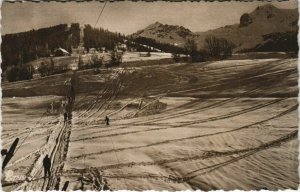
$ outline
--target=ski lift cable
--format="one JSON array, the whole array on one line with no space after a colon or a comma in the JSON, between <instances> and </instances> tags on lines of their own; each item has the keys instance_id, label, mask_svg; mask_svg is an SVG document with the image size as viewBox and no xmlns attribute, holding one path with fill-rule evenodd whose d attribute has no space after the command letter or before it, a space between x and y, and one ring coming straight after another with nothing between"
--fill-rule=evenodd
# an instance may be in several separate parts
<instances>
[{"instance_id":1,"label":"ski lift cable","mask_svg":"<svg viewBox=\"0 0 300 192\"><path fill-rule=\"evenodd\" d=\"M100 13L94 26L94 29L98 23L99 20L103 12L105 7L106 7L107 1L108 0L106 0L103 7L102 8Z\"/></svg>"},{"instance_id":2,"label":"ski lift cable","mask_svg":"<svg viewBox=\"0 0 300 192\"><path fill-rule=\"evenodd\" d=\"M36 123L34 127L33 126L27 135L23 140L21 144L20 143L19 148L18 146L14 152L15 155L16 153L19 149L20 147L21 149L21 147L27 139L34 129L35 127L36 129L36 127L44 116L46 116L44 115L48 113L46 112L44 112L40 118Z\"/></svg>"}]
</instances>

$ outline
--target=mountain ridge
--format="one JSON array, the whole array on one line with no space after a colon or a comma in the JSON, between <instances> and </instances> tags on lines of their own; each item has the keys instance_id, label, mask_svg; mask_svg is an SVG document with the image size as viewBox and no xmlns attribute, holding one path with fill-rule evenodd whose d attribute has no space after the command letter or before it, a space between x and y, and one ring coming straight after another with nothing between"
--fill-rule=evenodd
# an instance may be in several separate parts
<instances>
[{"instance_id":1,"label":"mountain ridge","mask_svg":"<svg viewBox=\"0 0 300 192\"><path fill-rule=\"evenodd\" d=\"M297 33L298 29L298 9L280 9L271 4L267 4L262 6L258 6L256 9L249 13L245 13L240 16L240 22L232 25L227 25L216 29L212 29L204 32L193 32L188 29L181 26L164 24L157 22L133 34L132 37L142 37L151 38L161 42L183 47L185 43L186 39L194 39L196 42L199 49L204 48L205 38L212 35L220 38L224 38L232 42L236 45L234 52L239 52L252 49L267 42L264 36L274 33L279 33L283 34L289 32Z\"/></svg>"},{"instance_id":2,"label":"mountain ridge","mask_svg":"<svg viewBox=\"0 0 300 192\"><path fill-rule=\"evenodd\" d=\"M186 39L189 38L193 38L197 35L188 29L182 26L174 25L163 24L159 22L154 22L156 23L151 24L145 28L136 32L130 36L134 38L139 37L143 37L155 39L159 41L159 42L172 44L174 45L183 46Z\"/></svg>"}]
</instances>

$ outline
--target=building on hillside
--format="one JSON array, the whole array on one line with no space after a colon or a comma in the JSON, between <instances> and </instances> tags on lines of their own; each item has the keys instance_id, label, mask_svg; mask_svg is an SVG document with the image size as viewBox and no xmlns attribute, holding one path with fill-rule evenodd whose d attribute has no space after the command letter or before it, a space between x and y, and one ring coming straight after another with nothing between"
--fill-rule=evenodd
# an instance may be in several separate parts
<instances>
[{"instance_id":1,"label":"building on hillside","mask_svg":"<svg viewBox=\"0 0 300 192\"><path fill-rule=\"evenodd\" d=\"M143 53L145 52L140 52L139 55L141 57L151 57L151 53L149 52Z\"/></svg>"},{"instance_id":2,"label":"building on hillside","mask_svg":"<svg viewBox=\"0 0 300 192\"><path fill-rule=\"evenodd\" d=\"M106 52L106 50L107 52L106 47L101 47L101 49L100 49L102 53Z\"/></svg>"},{"instance_id":3,"label":"building on hillside","mask_svg":"<svg viewBox=\"0 0 300 192\"><path fill-rule=\"evenodd\" d=\"M123 43L118 43L115 48L118 50L125 51L127 51L127 45Z\"/></svg>"},{"instance_id":4,"label":"building on hillside","mask_svg":"<svg viewBox=\"0 0 300 192\"><path fill-rule=\"evenodd\" d=\"M94 48L90 48L89 51L90 54L96 54L97 52L98 51Z\"/></svg>"},{"instance_id":5,"label":"building on hillside","mask_svg":"<svg viewBox=\"0 0 300 192\"><path fill-rule=\"evenodd\" d=\"M71 54L67 51L65 49L59 48L55 50L54 53L55 56L71 56Z\"/></svg>"},{"instance_id":6,"label":"building on hillside","mask_svg":"<svg viewBox=\"0 0 300 192\"><path fill-rule=\"evenodd\" d=\"M73 63L69 65L68 64L68 69L73 70L78 70L78 63Z\"/></svg>"}]
</instances>

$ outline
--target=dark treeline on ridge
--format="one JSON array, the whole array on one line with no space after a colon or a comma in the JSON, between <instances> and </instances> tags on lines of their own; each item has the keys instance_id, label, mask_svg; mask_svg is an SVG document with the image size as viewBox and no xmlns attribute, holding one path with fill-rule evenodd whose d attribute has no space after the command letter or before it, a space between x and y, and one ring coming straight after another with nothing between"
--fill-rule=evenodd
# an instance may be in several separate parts
<instances>
[{"instance_id":1,"label":"dark treeline on ridge","mask_svg":"<svg viewBox=\"0 0 300 192\"><path fill-rule=\"evenodd\" d=\"M9 66L17 65L25 63L36 59L40 57L47 57L51 54L58 48L62 48L67 50L71 53L71 47L77 47L79 43L80 37L80 31L79 24L71 24L71 28L66 24L61 24L55 26L19 33L13 34L9 34L2 36L2 43L1 47L2 53L2 65L1 65L4 70Z\"/></svg>"},{"instance_id":2,"label":"dark treeline on ridge","mask_svg":"<svg viewBox=\"0 0 300 192\"><path fill-rule=\"evenodd\" d=\"M136 48L137 51L156 51L152 49L140 45L146 45L153 48L160 50L164 52L170 53L185 54L186 52L186 50L184 48L173 45L167 43L163 43L155 40L151 38L142 37L138 37L132 38L134 37L128 37L129 40L127 44L128 47Z\"/></svg>"},{"instance_id":3,"label":"dark treeline on ridge","mask_svg":"<svg viewBox=\"0 0 300 192\"><path fill-rule=\"evenodd\" d=\"M263 38L265 42L256 46L255 47L251 49L243 50L240 52L266 52L270 51L277 52L291 52L297 54L299 49L297 39L298 31L290 31L286 32L276 32L264 35Z\"/></svg>"},{"instance_id":4,"label":"dark treeline on ridge","mask_svg":"<svg viewBox=\"0 0 300 192\"><path fill-rule=\"evenodd\" d=\"M2 43L1 47L2 51L2 68L4 71L10 66L15 66L35 60L41 57L49 57L50 55L54 55L54 51L58 48L62 48L66 50L70 53L72 53L72 48L77 48L80 43L80 38L81 31L79 23L74 23L69 26L67 24L63 24L14 34L7 34L2 36ZM119 33L111 32L102 28L94 28L89 25L85 25L83 29L83 45L87 51L92 48L100 49L104 48L107 50L114 50L118 44L126 44L128 51L156 51L160 50L164 52L175 53L185 53L185 49L169 44L159 42L153 39L141 37L136 38L128 37Z\"/></svg>"},{"instance_id":5,"label":"dark treeline on ridge","mask_svg":"<svg viewBox=\"0 0 300 192\"><path fill-rule=\"evenodd\" d=\"M85 25L83 30L84 34L83 40L84 42L84 46L88 52L90 48L94 48L99 49L104 47L109 50L113 50L117 44L123 42L125 38L125 36L119 33L114 33L109 31L102 28L94 28L89 25Z\"/></svg>"}]
</instances>

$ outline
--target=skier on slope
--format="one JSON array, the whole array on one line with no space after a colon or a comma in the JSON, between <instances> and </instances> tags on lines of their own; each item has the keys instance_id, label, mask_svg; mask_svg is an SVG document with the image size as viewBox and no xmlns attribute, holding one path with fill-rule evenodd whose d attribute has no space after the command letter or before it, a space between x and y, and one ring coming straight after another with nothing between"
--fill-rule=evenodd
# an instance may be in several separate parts
<instances>
[{"instance_id":1,"label":"skier on slope","mask_svg":"<svg viewBox=\"0 0 300 192\"><path fill-rule=\"evenodd\" d=\"M109 118L106 114L105 120L107 127L109 124L110 119Z\"/></svg>"},{"instance_id":2,"label":"skier on slope","mask_svg":"<svg viewBox=\"0 0 300 192\"><path fill-rule=\"evenodd\" d=\"M44 172L44 178L48 177L47 176L47 174L49 178L51 175L51 160L48 156L47 154L43 160Z\"/></svg>"}]
</instances>

